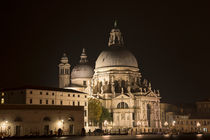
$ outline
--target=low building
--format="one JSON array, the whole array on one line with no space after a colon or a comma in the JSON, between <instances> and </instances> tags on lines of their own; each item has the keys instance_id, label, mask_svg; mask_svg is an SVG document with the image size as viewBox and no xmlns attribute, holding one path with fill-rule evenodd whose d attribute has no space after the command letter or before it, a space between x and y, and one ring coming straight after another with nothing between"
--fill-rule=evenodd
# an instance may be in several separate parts
<instances>
[{"instance_id":1,"label":"low building","mask_svg":"<svg viewBox=\"0 0 210 140\"><path fill-rule=\"evenodd\" d=\"M173 122L174 124L175 116L179 111L178 107L172 104L164 103L160 103L160 109L161 115L160 113L161 117L161 123L164 129L164 127L172 126Z\"/></svg>"},{"instance_id":2,"label":"low building","mask_svg":"<svg viewBox=\"0 0 210 140\"><path fill-rule=\"evenodd\" d=\"M210 97L209 99L198 101L196 102L196 106L197 112L201 113L205 113L209 115L210 117Z\"/></svg>"},{"instance_id":3,"label":"low building","mask_svg":"<svg viewBox=\"0 0 210 140\"><path fill-rule=\"evenodd\" d=\"M201 133L199 132L206 133L210 133L210 115L209 117L205 117L200 115L188 115L190 116L184 115L186 116L181 116L177 117L176 122L176 124L174 126L175 130L182 133Z\"/></svg>"},{"instance_id":4,"label":"low building","mask_svg":"<svg viewBox=\"0 0 210 140\"><path fill-rule=\"evenodd\" d=\"M82 92L69 89L56 88L46 87L24 86L26 87L12 88L4 89L0 90L0 96L1 104L19 104L38 105L50 105L54 106L58 105L63 106L83 106L84 108L84 120L85 128L88 124L88 115L87 117L88 111L88 94Z\"/></svg>"},{"instance_id":5,"label":"low building","mask_svg":"<svg viewBox=\"0 0 210 140\"><path fill-rule=\"evenodd\" d=\"M58 129L61 129L63 135L80 135L81 131L84 126L84 107L80 106L63 106L53 105L55 106L49 105L20 105L15 104L17 105L0 105L0 133L4 135L10 136L14 136L37 135L49 135L58 134Z\"/></svg>"},{"instance_id":6,"label":"low building","mask_svg":"<svg viewBox=\"0 0 210 140\"><path fill-rule=\"evenodd\" d=\"M209 102L205 100L206 101L200 101L196 102L196 107L195 104L189 105L185 104L184 106L178 106L170 104L165 103L161 103L161 120L163 128L163 131L167 132L167 131L183 133L201 133L199 132L206 133L210 133L210 115L208 112L208 106ZM197 110L194 109L197 108Z\"/></svg>"}]
</instances>

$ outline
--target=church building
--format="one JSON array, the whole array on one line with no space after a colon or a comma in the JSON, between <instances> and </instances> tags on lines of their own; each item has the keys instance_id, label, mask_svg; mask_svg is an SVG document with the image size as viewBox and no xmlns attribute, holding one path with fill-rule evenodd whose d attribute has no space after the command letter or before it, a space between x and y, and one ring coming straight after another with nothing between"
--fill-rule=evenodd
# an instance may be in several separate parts
<instances>
[{"instance_id":1,"label":"church building","mask_svg":"<svg viewBox=\"0 0 210 140\"><path fill-rule=\"evenodd\" d=\"M84 48L83 50L79 64L74 67L70 75L70 64L68 63L68 59L65 54L61 59L61 63L59 65L59 87L62 88L72 89L88 93L88 98L98 98L101 102L104 107L108 109L113 116L113 122L110 123L109 127L118 129L135 128L143 132L158 131L159 128L161 128L160 113L160 95L159 90L152 89L151 83L147 80L142 78L142 76L139 70L137 59L135 57L126 47L124 43L122 35L120 31L117 27L117 25L115 22L114 28L111 30L107 48L101 52L96 61L94 70L88 63L87 56Z\"/></svg>"}]
</instances>

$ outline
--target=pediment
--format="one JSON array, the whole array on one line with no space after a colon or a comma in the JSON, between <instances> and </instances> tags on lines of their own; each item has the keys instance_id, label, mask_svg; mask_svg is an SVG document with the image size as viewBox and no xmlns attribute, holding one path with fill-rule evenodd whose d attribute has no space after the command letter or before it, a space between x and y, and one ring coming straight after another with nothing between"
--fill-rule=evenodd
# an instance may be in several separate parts
<instances>
[{"instance_id":1,"label":"pediment","mask_svg":"<svg viewBox=\"0 0 210 140\"><path fill-rule=\"evenodd\" d=\"M145 96L150 97L157 97L157 95L153 92L152 91L148 92Z\"/></svg>"},{"instance_id":2,"label":"pediment","mask_svg":"<svg viewBox=\"0 0 210 140\"><path fill-rule=\"evenodd\" d=\"M117 99L125 98L126 100L126 98L129 99L130 97L129 96L124 94L121 94L115 97Z\"/></svg>"}]
</instances>

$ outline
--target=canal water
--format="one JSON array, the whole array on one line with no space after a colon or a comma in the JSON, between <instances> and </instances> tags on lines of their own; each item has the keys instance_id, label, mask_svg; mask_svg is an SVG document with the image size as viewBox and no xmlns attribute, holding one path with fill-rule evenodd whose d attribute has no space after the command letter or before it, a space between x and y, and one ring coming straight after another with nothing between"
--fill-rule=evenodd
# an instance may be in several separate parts
<instances>
[{"instance_id":1,"label":"canal water","mask_svg":"<svg viewBox=\"0 0 210 140\"><path fill-rule=\"evenodd\" d=\"M103 136L83 136L85 137L77 136L62 137L40 138L20 138L16 139L12 138L11 140L210 140L210 135L201 135L197 134L199 135L181 135L177 136L161 135L143 135L129 136L125 135L117 136L111 136L107 135Z\"/></svg>"}]
</instances>

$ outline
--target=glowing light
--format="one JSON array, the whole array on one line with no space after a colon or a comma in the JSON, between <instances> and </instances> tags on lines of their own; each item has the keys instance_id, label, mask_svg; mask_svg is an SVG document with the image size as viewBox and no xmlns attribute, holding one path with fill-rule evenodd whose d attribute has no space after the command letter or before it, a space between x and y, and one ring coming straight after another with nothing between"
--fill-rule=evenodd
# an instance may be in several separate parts
<instances>
[{"instance_id":1,"label":"glowing light","mask_svg":"<svg viewBox=\"0 0 210 140\"><path fill-rule=\"evenodd\" d=\"M58 121L57 125L59 125L57 126L61 128L63 123L62 121Z\"/></svg>"},{"instance_id":2,"label":"glowing light","mask_svg":"<svg viewBox=\"0 0 210 140\"><path fill-rule=\"evenodd\" d=\"M8 121L5 121L1 123L1 125L2 129L6 129L6 128Z\"/></svg>"},{"instance_id":3,"label":"glowing light","mask_svg":"<svg viewBox=\"0 0 210 140\"><path fill-rule=\"evenodd\" d=\"M199 137L202 137L203 134L198 134L195 136Z\"/></svg>"},{"instance_id":4,"label":"glowing light","mask_svg":"<svg viewBox=\"0 0 210 140\"><path fill-rule=\"evenodd\" d=\"M107 126L108 122L106 119L104 122L104 126Z\"/></svg>"},{"instance_id":5,"label":"glowing light","mask_svg":"<svg viewBox=\"0 0 210 140\"><path fill-rule=\"evenodd\" d=\"M4 104L5 101L3 97L1 100L1 104Z\"/></svg>"},{"instance_id":6,"label":"glowing light","mask_svg":"<svg viewBox=\"0 0 210 140\"><path fill-rule=\"evenodd\" d=\"M101 136L104 138L102 139L110 139L110 135Z\"/></svg>"},{"instance_id":7,"label":"glowing light","mask_svg":"<svg viewBox=\"0 0 210 140\"><path fill-rule=\"evenodd\" d=\"M164 126L168 126L168 123L167 120L164 124Z\"/></svg>"},{"instance_id":8,"label":"glowing light","mask_svg":"<svg viewBox=\"0 0 210 140\"><path fill-rule=\"evenodd\" d=\"M142 138L144 136L142 135L136 135L137 138Z\"/></svg>"},{"instance_id":9,"label":"glowing light","mask_svg":"<svg viewBox=\"0 0 210 140\"><path fill-rule=\"evenodd\" d=\"M198 126L196 127L198 127L202 126L201 125L198 121L196 125Z\"/></svg>"},{"instance_id":10,"label":"glowing light","mask_svg":"<svg viewBox=\"0 0 210 140\"><path fill-rule=\"evenodd\" d=\"M170 137L170 134L165 134L164 137Z\"/></svg>"},{"instance_id":11,"label":"glowing light","mask_svg":"<svg viewBox=\"0 0 210 140\"><path fill-rule=\"evenodd\" d=\"M172 124L172 126L175 126L176 121L173 121Z\"/></svg>"},{"instance_id":12,"label":"glowing light","mask_svg":"<svg viewBox=\"0 0 210 140\"><path fill-rule=\"evenodd\" d=\"M137 126L140 126L141 124L139 120L137 123Z\"/></svg>"}]
</instances>

